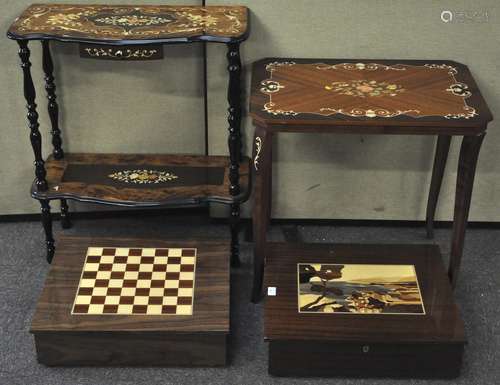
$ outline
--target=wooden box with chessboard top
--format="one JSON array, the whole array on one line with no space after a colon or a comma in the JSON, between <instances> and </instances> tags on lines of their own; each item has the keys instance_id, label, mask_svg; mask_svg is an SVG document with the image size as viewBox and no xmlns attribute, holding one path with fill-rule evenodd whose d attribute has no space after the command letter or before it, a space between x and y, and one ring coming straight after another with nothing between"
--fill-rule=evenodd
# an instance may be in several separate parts
<instances>
[{"instance_id":1,"label":"wooden box with chessboard top","mask_svg":"<svg viewBox=\"0 0 500 385\"><path fill-rule=\"evenodd\" d=\"M217 366L226 364L226 340L229 333L229 243L224 241L211 242L143 240L63 237L59 243L59 247L50 270L33 319L31 331L34 335L39 362L48 365L104 365Z\"/></svg>"}]
</instances>

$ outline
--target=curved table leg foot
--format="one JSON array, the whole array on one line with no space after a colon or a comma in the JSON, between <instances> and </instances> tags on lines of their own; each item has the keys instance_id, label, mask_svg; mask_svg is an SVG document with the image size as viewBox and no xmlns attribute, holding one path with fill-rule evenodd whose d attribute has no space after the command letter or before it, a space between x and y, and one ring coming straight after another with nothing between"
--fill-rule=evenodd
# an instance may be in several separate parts
<instances>
[{"instance_id":1,"label":"curved table leg foot","mask_svg":"<svg viewBox=\"0 0 500 385\"><path fill-rule=\"evenodd\" d=\"M450 260L448 274L453 287L455 287L457 282L463 253L464 241L467 224L477 162L480 150L485 134L475 136L464 136L462 143L460 153L457 177L457 181L452 238Z\"/></svg>"},{"instance_id":2,"label":"curved table leg foot","mask_svg":"<svg viewBox=\"0 0 500 385\"><path fill-rule=\"evenodd\" d=\"M450 146L451 140L451 136L443 135L439 135L437 142L434 162L431 182L427 204L426 217L427 238L432 239L434 238L434 223L435 213L440 192Z\"/></svg>"}]
</instances>

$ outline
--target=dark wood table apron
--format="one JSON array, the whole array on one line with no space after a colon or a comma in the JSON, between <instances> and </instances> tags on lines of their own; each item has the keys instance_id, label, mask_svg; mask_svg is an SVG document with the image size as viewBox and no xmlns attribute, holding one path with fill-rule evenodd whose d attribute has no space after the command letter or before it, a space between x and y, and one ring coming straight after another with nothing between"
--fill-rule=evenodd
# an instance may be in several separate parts
<instances>
[{"instance_id":1,"label":"dark wood table apron","mask_svg":"<svg viewBox=\"0 0 500 385\"><path fill-rule=\"evenodd\" d=\"M282 132L357 134L424 135L437 135L437 144L426 215L428 237L433 238L433 221L452 136L463 136L459 159L450 261L448 273L452 284L456 284L463 251L464 240L478 155L488 124L493 118L468 68L462 64L450 61L362 60L343 59L337 60L267 58L254 63L253 69L250 111L255 127L252 169L254 176L254 195L253 218L255 248L254 253L254 283L252 299L256 303L261 295L266 253L266 235L270 219L272 199L272 142L274 134Z\"/></svg>"}]
</instances>

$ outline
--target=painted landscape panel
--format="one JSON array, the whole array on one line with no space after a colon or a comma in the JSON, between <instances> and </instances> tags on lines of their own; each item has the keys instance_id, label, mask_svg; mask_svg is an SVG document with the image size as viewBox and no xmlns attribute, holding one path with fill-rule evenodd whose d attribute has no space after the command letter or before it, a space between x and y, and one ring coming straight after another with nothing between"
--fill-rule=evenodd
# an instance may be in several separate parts
<instances>
[{"instance_id":1,"label":"painted landscape panel","mask_svg":"<svg viewBox=\"0 0 500 385\"><path fill-rule=\"evenodd\" d=\"M406 314L425 315L425 310L414 265L337 264L313 264L299 263L298 267L298 307L300 313L332 313L355 314Z\"/></svg>"}]
</instances>

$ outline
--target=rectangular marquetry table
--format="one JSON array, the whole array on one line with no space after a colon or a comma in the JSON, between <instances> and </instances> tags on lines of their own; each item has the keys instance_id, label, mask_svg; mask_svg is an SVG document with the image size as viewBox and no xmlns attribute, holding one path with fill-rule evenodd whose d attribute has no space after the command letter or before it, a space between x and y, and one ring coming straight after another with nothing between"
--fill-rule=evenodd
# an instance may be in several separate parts
<instances>
[{"instance_id":1,"label":"rectangular marquetry table","mask_svg":"<svg viewBox=\"0 0 500 385\"><path fill-rule=\"evenodd\" d=\"M493 118L468 68L460 63L448 61L293 59L267 58L254 63L252 79L250 113L256 127L255 131L252 170L255 175L253 216L254 226L254 278L253 301L259 301L266 259L268 255L266 236L271 211L272 159L272 141L275 134L285 132L352 134L432 135L438 138L427 209L427 236L432 237L434 216L452 136L463 136L459 160L450 262L448 272L452 285L456 284L461 260L477 160L488 124Z\"/></svg>"},{"instance_id":2,"label":"rectangular marquetry table","mask_svg":"<svg viewBox=\"0 0 500 385\"><path fill-rule=\"evenodd\" d=\"M460 371L465 340L463 321L454 302L452 288L456 284L461 260L476 165L481 144L492 116L467 67L456 62L444 61L287 59L269 58L254 63L250 112L256 127L255 131L252 170L255 175L253 216L254 226L254 283L252 299L255 303L261 299L263 281L267 289L265 312L265 338L269 345L269 373L282 376L329 376L456 377ZM269 243L266 238L272 203L272 136L281 132L355 134L434 135L438 140L427 209L427 236L432 237L435 210L452 136L463 136L459 163L450 261L448 269L444 267L439 247L435 245L374 245Z\"/></svg>"},{"instance_id":3,"label":"rectangular marquetry table","mask_svg":"<svg viewBox=\"0 0 500 385\"><path fill-rule=\"evenodd\" d=\"M31 331L34 335L39 362L48 365L109 365L216 366L225 365L227 355L226 342L229 331L229 254L230 246L228 241L188 241L140 239L62 237L49 272L32 321Z\"/></svg>"}]
</instances>

